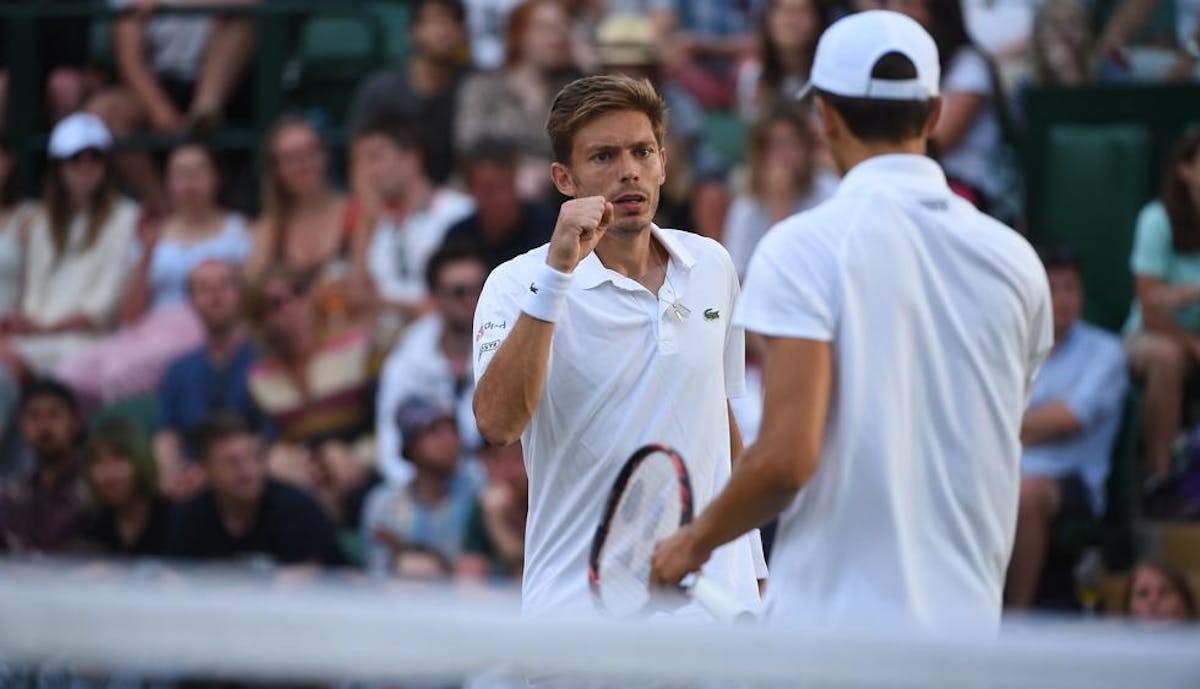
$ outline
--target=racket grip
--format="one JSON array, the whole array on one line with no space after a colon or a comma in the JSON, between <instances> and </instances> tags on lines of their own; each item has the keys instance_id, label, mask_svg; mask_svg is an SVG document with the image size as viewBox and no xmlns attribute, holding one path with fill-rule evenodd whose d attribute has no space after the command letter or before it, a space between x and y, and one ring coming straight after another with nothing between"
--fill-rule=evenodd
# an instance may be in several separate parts
<instances>
[{"instance_id":1,"label":"racket grip","mask_svg":"<svg viewBox=\"0 0 1200 689\"><path fill-rule=\"evenodd\" d=\"M682 582L683 586L691 596L703 606L714 618L723 623L729 624L756 619L755 613L740 602L736 598L727 588L707 577L697 574L687 576Z\"/></svg>"}]
</instances>

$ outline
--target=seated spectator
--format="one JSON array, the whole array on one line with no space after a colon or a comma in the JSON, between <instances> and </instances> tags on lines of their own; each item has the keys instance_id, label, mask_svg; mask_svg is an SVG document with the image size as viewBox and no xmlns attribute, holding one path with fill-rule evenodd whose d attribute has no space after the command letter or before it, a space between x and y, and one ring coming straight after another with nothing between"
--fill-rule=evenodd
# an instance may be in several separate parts
<instances>
[{"instance_id":1,"label":"seated spectator","mask_svg":"<svg viewBox=\"0 0 1200 689\"><path fill-rule=\"evenodd\" d=\"M754 28L761 15L762 3L757 0L732 3L725 0L674 0L674 14L663 27L664 64L671 79L681 84L707 109L725 110L735 106L736 78L736 63L754 50Z\"/></svg>"},{"instance_id":2,"label":"seated spectator","mask_svg":"<svg viewBox=\"0 0 1200 689\"><path fill-rule=\"evenodd\" d=\"M453 409L464 444L471 450L482 443L477 433L472 406L474 391L471 356L474 312L488 271L474 246L447 241L431 258L425 274L436 309L411 325L400 342L387 357L380 376L376 404L376 449L381 473L391 482L406 481L412 476L411 463L402 461L402 448L405 444L395 420L400 407L405 400L417 395L437 400ZM485 329L508 326L490 322L479 325Z\"/></svg>"},{"instance_id":3,"label":"seated spectator","mask_svg":"<svg viewBox=\"0 0 1200 689\"><path fill-rule=\"evenodd\" d=\"M1136 299L1127 325L1129 355L1134 371L1143 381L1142 439L1148 477L1151 485L1162 483L1170 475L1174 442L1181 429L1184 386L1200 361L1200 132L1189 132L1177 143L1168 158L1159 198L1144 207L1138 217L1130 266L1135 277Z\"/></svg>"},{"instance_id":4,"label":"seated spectator","mask_svg":"<svg viewBox=\"0 0 1200 689\"><path fill-rule=\"evenodd\" d=\"M25 256L20 309L0 324L0 360L18 377L30 372L41 377L52 373L65 359L91 345L110 328L117 315L121 294L129 272L129 256L137 241L138 205L118 196L112 171L110 134L98 117L78 112L61 121L52 132L49 144L50 163L43 200L31 222Z\"/></svg>"},{"instance_id":5,"label":"seated spectator","mask_svg":"<svg viewBox=\"0 0 1200 689\"><path fill-rule=\"evenodd\" d=\"M1151 559L1139 563L1130 576L1126 591L1123 608L1125 615L1139 621L1154 623L1177 623L1193 621L1197 615L1195 595L1186 577L1175 568L1162 561Z\"/></svg>"},{"instance_id":6,"label":"seated spectator","mask_svg":"<svg viewBox=\"0 0 1200 689\"><path fill-rule=\"evenodd\" d=\"M667 141L667 183L662 187L658 221L663 226L685 228L709 237L719 238L728 203L728 196L724 188L725 160L705 139L704 114L694 97L679 85L665 77L659 61L654 24L648 18L622 15L609 17L599 27L597 33L599 59L602 72L650 79L661 93L668 106Z\"/></svg>"},{"instance_id":7,"label":"seated spectator","mask_svg":"<svg viewBox=\"0 0 1200 689\"><path fill-rule=\"evenodd\" d=\"M366 126L355 135L356 166L355 178L358 227L356 231L362 238L357 259L373 280L375 288L385 304L408 318L423 310L428 296L424 280L426 262L439 245L450 227L470 214L475 207L469 197L452 189L435 187L424 171L418 130L405 121L381 121Z\"/></svg>"},{"instance_id":8,"label":"seated spectator","mask_svg":"<svg viewBox=\"0 0 1200 689\"><path fill-rule=\"evenodd\" d=\"M763 19L760 23L757 53L742 62L737 71L737 110L744 121L752 123L781 104L790 103L808 80L815 53L818 38L829 24L828 8L824 0L768 0Z\"/></svg>"},{"instance_id":9,"label":"seated spectator","mask_svg":"<svg viewBox=\"0 0 1200 689\"><path fill-rule=\"evenodd\" d=\"M207 479L207 488L178 509L168 535L167 550L169 556L188 559L223 560L266 556L279 565L337 565L343 562L333 526L318 504L303 491L267 477L261 441L243 420L229 413L218 413L206 420L197 430L196 445L199 460Z\"/></svg>"},{"instance_id":10,"label":"seated spectator","mask_svg":"<svg viewBox=\"0 0 1200 689\"><path fill-rule=\"evenodd\" d=\"M419 0L413 8L410 29L411 54L406 61L373 72L356 90L349 105L348 127L351 132L358 132L372 123L388 120L407 120L415 122L420 129L419 139L423 145L425 170L435 185L445 184L456 166L453 142L453 124L456 118L458 93L466 71L464 64L466 53L465 10L461 0Z\"/></svg>"},{"instance_id":11,"label":"seated spectator","mask_svg":"<svg viewBox=\"0 0 1200 689\"><path fill-rule=\"evenodd\" d=\"M0 324L6 323L19 312L28 231L35 205L21 200L19 193L19 179L15 168L16 158L8 141L0 135ZM25 460L17 426L16 408L20 390L19 381L6 366L0 365L0 480L14 477L22 471Z\"/></svg>"},{"instance_id":12,"label":"seated spectator","mask_svg":"<svg viewBox=\"0 0 1200 689\"><path fill-rule=\"evenodd\" d=\"M1096 76L1093 41L1087 9L1077 0L1048 0L1038 11L1034 20L1031 39L1031 83L1041 87L1071 87L1085 85L1094 81Z\"/></svg>"},{"instance_id":13,"label":"seated spectator","mask_svg":"<svg viewBox=\"0 0 1200 689\"><path fill-rule=\"evenodd\" d=\"M312 275L318 300L318 317L323 325L341 326L354 320L367 308L369 278L356 268L354 247L356 222L347 197L329 185L326 149L318 131L307 121L294 117L283 117L265 137L262 158L262 213L253 227L253 247L244 268L248 283L256 283L270 267L279 264L297 274Z\"/></svg>"},{"instance_id":14,"label":"seated spectator","mask_svg":"<svg viewBox=\"0 0 1200 689\"><path fill-rule=\"evenodd\" d=\"M102 424L89 438L86 459L87 480L95 507L86 519L85 538L94 549L109 557L158 557L165 553L171 507L167 500L158 495L155 465L149 444L139 429L128 420L115 419Z\"/></svg>"},{"instance_id":15,"label":"seated spectator","mask_svg":"<svg viewBox=\"0 0 1200 689\"><path fill-rule=\"evenodd\" d=\"M27 386L20 403L19 420L22 437L31 450L34 460L33 467L26 476L0 486L0 552L20 554L41 553L60 553L77 544L82 528L82 512L86 499L79 448L82 422L76 400L69 388L50 380L35 380Z\"/></svg>"},{"instance_id":16,"label":"seated spectator","mask_svg":"<svg viewBox=\"0 0 1200 689\"><path fill-rule=\"evenodd\" d=\"M487 481L471 513L464 542L464 552L456 565L456 575L467 578L481 578L490 574L505 578L519 578L523 570L525 525L529 506L528 482L520 442L505 446L486 446L480 451L487 474Z\"/></svg>"},{"instance_id":17,"label":"seated spectator","mask_svg":"<svg viewBox=\"0 0 1200 689\"><path fill-rule=\"evenodd\" d=\"M507 30L507 53L502 71L472 75L463 83L455 127L455 140L458 150L470 150L483 138L500 138L514 141L523 155L518 174L518 187L523 198L542 198L550 187L546 171L552 155L544 129L546 114L554 96L562 86L580 75L572 61L569 17L562 4L556 0L528 0L512 11Z\"/></svg>"},{"instance_id":18,"label":"seated spectator","mask_svg":"<svg viewBox=\"0 0 1200 689\"><path fill-rule=\"evenodd\" d=\"M122 317L125 325L116 333L67 359L59 369L59 377L86 399L98 400L107 404L156 389L167 366L180 355L200 345L204 337L203 325L187 301L187 279L193 268L204 260L217 259L239 264L244 261L250 249L250 237L243 217L217 205L219 181L212 153L198 144L184 144L173 151L168 162L167 177L173 211L159 227L158 223L141 223L141 255L125 289Z\"/></svg>"},{"instance_id":19,"label":"seated spectator","mask_svg":"<svg viewBox=\"0 0 1200 689\"><path fill-rule=\"evenodd\" d=\"M748 148L749 179L746 192L735 197L726 219L721 241L729 252L739 275L743 275L758 243L772 226L791 215L815 207L833 194L838 184L837 178L817 168L816 140L801 111L795 106L781 108L769 113L751 130Z\"/></svg>"},{"instance_id":20,"label":"seated spectator","mask_svg":"<svg viewBox=\"0 0 1200 689\"><path fill-rule=\"evenodd\" d=\"M95 96L87 108L101 116L116 136L125 136L142 129L171 134L188 130L201 135L214 133L230 109L248 113L252 92L243 76L255 48L255 19L244 15L211 15L156 13L156 3L137 0L109 0L112 5L126 10L113 25L112 48L119 84ZM157 213L166 211L166 197L150 155L140 152L126 152L119 157L121 173L147 205ZM219 0L204 3L213 6L254 4L257 0Z\"/></svg>"},{"instance_id":21,"label":"seated spectator","mask_svg":"<svg viewBox=\"0 0 1200 689\"><path fill-rule=\"evenodd\" d=\"M369 431L372 385L374 373L371 332L361 327L338 332L325 332L317 329L311 277L298 275L286 269L274 268L266 273L251 294L250 318L262 344L262 356L250 366L247 385L253 402L271 423L281 443L315 448L326 441L352 443Z\"/></svg>"},{"instance_id":22,"label":"seated spectator","mask_svg":"<svg viewBox=\"0 0 1200 689\"><path fill-rule=\"evenodd\" d=\"M154 439L154 451L161 492L175 499L187 498L199 488L201 476L194 464L197 455L190 441L194 430L205 418L218 411L233 412L249 422L252 428L260 428L264 425L252 400L246 382L255 355L242 316L242 288L240 270L233 263L215 259L202 261L188 275L187 290L189 301L204 328L204 344L178 358L168 368L159 387L159 430Z\"/></svg>"},{"instance_id":23,"label":"seated spectator","mask_svg":"<svg viewBox=\"0 0 1200 689\"><path fill-rule=\"evenodd\" d=\"M1101 57L1138 76L1134 59L1130 54L1128 43L1145 23L1153 16L1160 0L1123 0L1112 14L1099 42L1099 52ZM1200 51L1200 9L1195 2L1179 1L1174 3L1175 44L1171 48L1174 52L1173 59L1160 75L1168 81L1184 81L1195 80L1198 55Z\"/></svg>"},{"instance_id":24,"label":"seated spectator","mask_svg":"<svg viewBox=\"0 0 1200 689\"><path fill-rule=\"evenodd\" d=\"M1006 176L999 169L1002 157L1002 117L1006 115L1006 104L996 66L990 57L974 44L967 31L960 0L888 0L887 9L903 12L923 25L936 42L941 62L941 113L931 139L931 144L949 180L962 195L985 212L996 214L1006 192Z\"/></svg>"},{"instance_id":25,"label":"seated spectator","mask_svg":"<svg viewBox=\"0 0 1200 689\"><path fill-rule=\"evenodd\" d=\"M396 554L413 545L433 548L453 562L462 552L468 522L479 488L461 467L462 446L452 410L429 398L413 397L402 403L394 419L404 440L403 456L412 463L414 471L411 481L397 484L383 484L375 488L368 497L362 525L363 537L366 544L368 570L377 575L386 573Z\"/></svg>"},{"instance_id":26,"label":"seated spectator","mask_svg":"<svg viewBox=\"0 0 1200 689\"><path fill-rule=\"evenodd\" d=\"M1048 529L1056 518L1098 519L1105 509L1105 484L1109 473L1112 445L1120 425L1127 386L1126 362L1119 338L1080 320L1084 298L1078 257L1066 249L1043 249L1042 259L1049 278L1054 312L1054 345L1037 378L1022 425L1021 487L1014 550L1008 572L1005 594L1007 607L1021 609L1033 606L1046 552Z\"/></svg>"},{"instance_id":27,"label":"seated spectator","mask_svg":"<svg viewBox=\"0 0 1200 689\"><path fill-rule=\"evenodd\" d=\"M445 243L469 243L479 247L488 272L504 262L548 242L556 222L556 214L543 204L520 200L516 182L517 150L506 142L495 140L483 140L464 157L463 174L466 189L474 202L474 212L450 228L445 237Z\"/></svg>"}]
</instances>

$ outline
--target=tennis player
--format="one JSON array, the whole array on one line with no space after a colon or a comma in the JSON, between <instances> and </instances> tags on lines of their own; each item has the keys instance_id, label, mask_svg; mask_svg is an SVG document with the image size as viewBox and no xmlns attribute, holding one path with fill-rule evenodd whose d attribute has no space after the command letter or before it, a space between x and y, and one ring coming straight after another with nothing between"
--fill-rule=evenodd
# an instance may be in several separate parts
<instances>
[{"instance_id":1,"label":"tennis player","mask_svg":"<svg viewBox=\"0 0 1200 689\"><path fill-rule=\"evenodd\" d=\"M751 262L734 323L767 336L764 413L758 441L739 462L728 486L692 524L658 545L651 578L669 584L705 563L713 549L781 513L766 612L775 621L829 625L896 623L933 629L990 628L999 622L1005 572L1013 543L1019 488L1020 424L1035 373L1052 344L1052 311L1046 276L1030 246L1014 232L953 195L938 164L923 155L940 111L938 54L933 40L917 23L895 12L873 11L842 18L820 37L810 80L824 135L845 178L829 202L784 221L766 234Z\"/></svg>"},{"instance_id":2,"label":"tennis player","mask_svg":"<svg viewBox=\"0 0 1200 689\"><path fill-rule=\"evenodd\" d=\"M648 441L675 446L688 464L696 505L704 505L729 478L731 458L740 453L740 439L727 401L744 390L744 334L730 322L739 287L732 261L717 241L652 224L665 176L664 103L649 81L620 76L593 76L569 83L554 99L546 126L556 160L549 171L558 191L571 198L562 205L550 243L498 266L487 280L475 314L474 370L478 381L473 408L482 437L497 445L522 440L530 486L522 605L527 613L593 608L587 580L587 554L608 491L627 456ZM717 550L704 571L748 606L758 604L756 576L766 576L758 541L759 570L752 549L756 534Z\"/></svg>"}]
</instances>

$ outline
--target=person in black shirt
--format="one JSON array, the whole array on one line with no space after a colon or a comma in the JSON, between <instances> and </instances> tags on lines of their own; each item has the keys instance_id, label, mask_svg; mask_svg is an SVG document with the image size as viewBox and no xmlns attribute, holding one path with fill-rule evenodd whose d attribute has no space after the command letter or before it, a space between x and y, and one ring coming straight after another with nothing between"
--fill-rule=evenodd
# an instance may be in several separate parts
<instances>
[{"instance_id":1,"label":"person in black shirt","mask_svg":"<svg viewBox=\"0 0 1200 689\"><path fill-rule=\"evenodd\" d=\"M194 443L209 487L180 508L169 533L167 551L169 556L186 559L219 560L265 557L279 565L339 565L344 563L332 523L315 500L299 489L267 477L261 442L241 417L220 411L199 425Z\"/></svg>"},{"instance_id":2,"label":"person in black shirt","mask_svg":"<svg viewBox=\"0 0 1200 689\"><path fill-rule=\"evenodd\" d=\"M522 201L519 197L517 186L517 172L518 150L512 143L495 139L484 139L469 150L465 156L463 170L467 191L476 203L475 212L449 229L444 242L470 242L479 247L489 272L504 262L548 242L558 216L539 204Z\"/></svg>"},{"instance_id":3,"label":"person in black shirt","mask_svg":"<svg viewBox=\"0 0 1200 689\"><path fill-rule=\"evenodd\" d=\"M89 440L86 456L86 478L96 507L86 519L85 539L89 545L105 555L131 557L155 557L164 554L171 505L156 492L157 482L155 465L147 440L135 425L123 419L114 419L105 423L93 432Z\"/></svg>"}]
</instances>

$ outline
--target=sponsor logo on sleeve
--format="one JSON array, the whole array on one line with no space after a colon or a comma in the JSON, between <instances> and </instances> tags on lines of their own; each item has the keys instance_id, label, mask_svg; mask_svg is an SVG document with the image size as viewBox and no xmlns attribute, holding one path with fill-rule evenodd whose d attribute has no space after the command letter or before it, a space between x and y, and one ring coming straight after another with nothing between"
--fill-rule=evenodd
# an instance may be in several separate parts
<instances>
[{"instance_id":1,"label":"sponsor logo on sleeve","mask_svg":"<svg viewBox=\"0 0 1200 689\"><path fill-rule=\"evenodd\" d=\"M498 347L500 343L498 340L493 340L482 344L479 348L478 359L482 359L484 354L495 351Z\"/></svg>"},{"instance_id":2,"label":"sponsor logo on sleeve","mask_svg":"<svg viewBox=\"0 0 1200 689\"><path fill-rule=\"evenodd\" d=\"M475 335L475 340L478 344L487 334L492 333L498 334L507 329L507 321L488 321L480 325Z\"/></svg>"}]
</instances>

